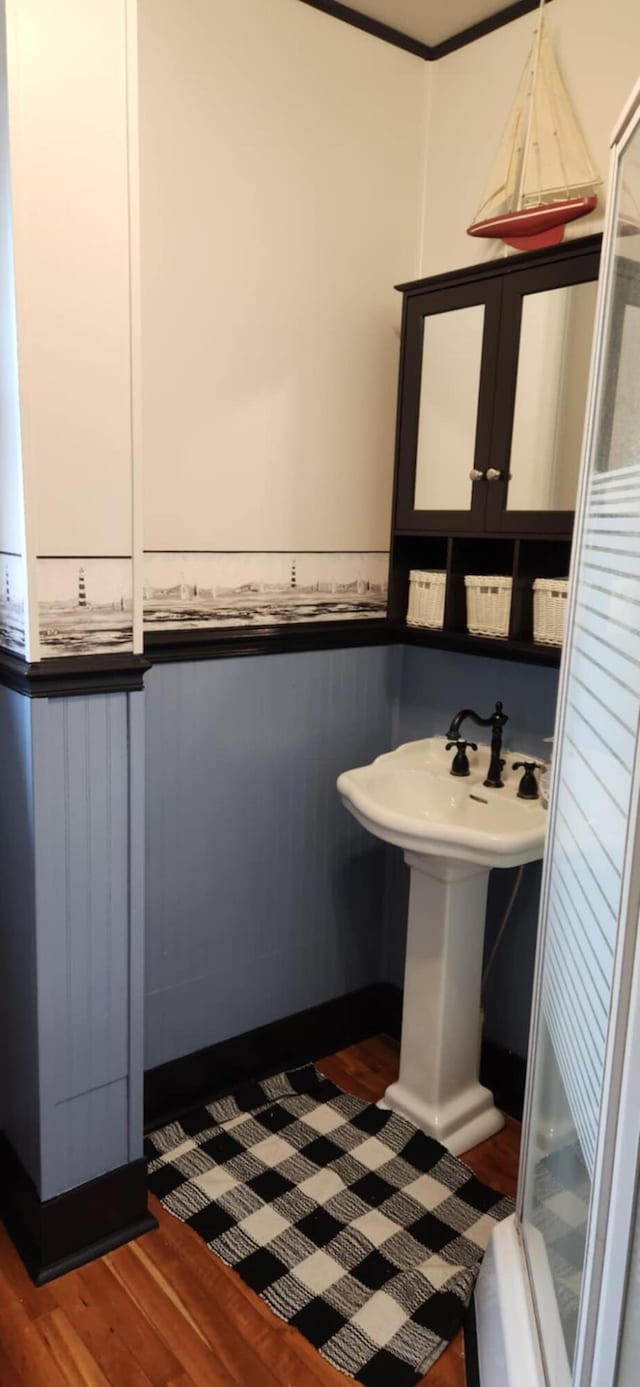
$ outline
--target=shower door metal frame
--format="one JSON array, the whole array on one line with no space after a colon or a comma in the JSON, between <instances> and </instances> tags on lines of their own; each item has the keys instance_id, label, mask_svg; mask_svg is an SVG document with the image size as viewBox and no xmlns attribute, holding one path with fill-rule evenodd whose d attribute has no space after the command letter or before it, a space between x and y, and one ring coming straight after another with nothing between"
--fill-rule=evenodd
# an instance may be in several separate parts
<instances>
[{"instance_id":1,"label":"shower door metal frame","mask_svg":"<svg viewBox=\"0 0 640 1387\"><path fill-rule=\"evenodd\" d=\"M629 854L628 887L621 954L623 976L615 1025L613 1016L610 1036L612 1105L603 1108L603 1146L611 1167L610 1192L598 1257L600 1278L593 1277L584 1297L579 1326L581 1354L576 1362L576 1385L584 1387L597 1382L599 1387L615 1387L636 1212L640 1188L640 1069L637 1058L640 1052L640 791L638 780L638 742L634 780L635 835ZM640 131L640 84L639 80L613 133L613 176L617 179L620 163L629 142Z\"/></svg>"},{"instance_id":2,"label":"shower door metal frame","mask_svg":"<svg viewBox=\"0 0 640 1387\"><path fill-rule=\"evenodd\" d=\"M633 772L632 814L627 826L624 878L620 902L601 1102L572 1379L573 1387L614 1387L640 1164L640 1067L632 1060L640 1051L640 951L638 935L640 904L640 728ZM583 462L571 567L570 602L559 686L556 740L560 749L554 775L560 774L571 644L576 611L578 558L583 537L604 357L605 337L612 291L621 156L640 123L640 85L639 81L611 137L612 153L590 382L583 448ZM541 934L538 944L529 1049L533 1057L539 1032L547 911L550 887L550 859L546 859L540 908ZM521 1228L524 1209L524 1181L522 1164L517 1199L518 1228L532 1311L537 1318L537 1304L528 1252ZM522 1146L526 1151L531 1136L535 1063L529 1066L525 1099ZM554 834L556 796L552 795L548 828L549 842ZM544 1327L537 1323L540 1345L544 1346Z\"/></svg>"}]
</instances>

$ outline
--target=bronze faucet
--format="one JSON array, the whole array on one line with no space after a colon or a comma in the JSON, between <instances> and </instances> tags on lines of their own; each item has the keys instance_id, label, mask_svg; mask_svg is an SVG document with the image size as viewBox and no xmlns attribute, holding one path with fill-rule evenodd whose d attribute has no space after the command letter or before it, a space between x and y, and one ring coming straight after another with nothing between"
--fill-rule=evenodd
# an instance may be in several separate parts
<instances>
[{"instance_id":1,"label":"bronze faucet","mask_svg":"<svg viewBox=\"0 0 640 1387\"><path fill-rule=\"evenodd\" d=\"M503 727L508 720L508 715L504 715L502 702L497 700L494 713L484 719L471 709L463 709L453 717L447 735L448 743L458 743L460 739L460 729L464 720L471 719L477 726L492 727L490 762L488 772L483 784L490 788L502 788L504 783L502 779L502 770L505 763L501 756ZM465 772L455 769L457 756L452 765L451 774L458 775Z\"/></svg>"}]
</instances>

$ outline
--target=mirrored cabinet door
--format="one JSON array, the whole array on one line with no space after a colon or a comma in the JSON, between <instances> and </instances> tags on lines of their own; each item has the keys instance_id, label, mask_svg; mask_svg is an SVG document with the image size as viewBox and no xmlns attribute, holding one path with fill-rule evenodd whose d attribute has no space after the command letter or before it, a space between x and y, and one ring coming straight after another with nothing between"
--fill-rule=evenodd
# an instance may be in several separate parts
<instances>
[{"instance_id":1,"label":"mirrored cabinet door","mask_svg":"<svg viewBox=\"0 0 640 1387\"><path fill-rule=\"evenodd\" d=\"M579 473L595 313L598 252L543 264L504 277L495 418L493 433L491 483L487 489L486 525L491 530L513 534L565 533L571 530Z\"/></svg>"},{"instance_id":2,"label":"mirrored cabinet door","mask_svg":"<svg viewBox=\"0 0 640 1387\"><path fill-rule=\"evenodd\" d=\"M500 282L493 280L414 295L405 302L403 366L400 390L398 487L395 523L408 530L475 530L483 526L487 494L484 473L490 438L495 383L500 295Z\"/></svg>"}]
</instances>

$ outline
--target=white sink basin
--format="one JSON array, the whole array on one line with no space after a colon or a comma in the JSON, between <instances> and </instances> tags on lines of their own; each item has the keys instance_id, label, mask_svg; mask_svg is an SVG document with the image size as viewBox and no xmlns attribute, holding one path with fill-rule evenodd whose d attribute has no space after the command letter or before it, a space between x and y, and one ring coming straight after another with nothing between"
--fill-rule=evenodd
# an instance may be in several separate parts
<instances>
[{"instance_id":1,"label":"white sink basin","mask_svg":"<svg viewBox=\"0 0 640 1387\"><path fill-rule=\"evenodd\" d=\"M512 762L531 758L523 753L506 751L502 789L484 788L483 783L489 763L489 746L479 744L478 752L468 751L471 774L465 778L455 778L449 773L454 752L446 752L446 738L434 737L402 745L365 766L347 771L338 777L337 788L346 807L372 834L413 854L429 854L490 867L511 867L534 861L542 856L547 814L539 800L527 801L516 798L522 772L511 770Z\"/></svg>"},{"instance_id":2,"label":"white sink basin","mask_svg":"<svg viewBox=\"0 0 640 1387\"><path fill-rule=\"evenodd\" d=\"M458 1155L500 1130L504 1119L478 1078L482 965L489 869L519 866L543 857L546 813L540 800L519 800L516 795L523 771L512 771L512 762L532 758L506 749L501 789L483 787L491 756L487 744L469 752L470 776L456 779L450 773L453 751L446 752L446 738L435 737L403 745L366 766L344 772L336 783L345 806L370 833L403 849L411 873L399 1079L387 1091L384 1101Z\"/></svg>"}]
</instances>

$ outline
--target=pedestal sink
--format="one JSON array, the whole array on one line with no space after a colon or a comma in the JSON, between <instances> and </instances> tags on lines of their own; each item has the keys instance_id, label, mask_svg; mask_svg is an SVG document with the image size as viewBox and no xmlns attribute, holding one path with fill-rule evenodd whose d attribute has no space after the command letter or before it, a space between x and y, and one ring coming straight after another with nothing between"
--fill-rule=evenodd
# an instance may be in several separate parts
<instances>
[{"instance_id":1,"label":"pedestal sink","mask_svg":"<svg viewBox=\"0 0 640 1387\"><path fill-rule=\"evenodd\" d=\"M344 772L336 783L344 805L374 835L403 849L411 873L402 1034L399 1079L387 1090L384 1101L457 1155L496 1133L505 1124L489 1090L479 1084L481 977L489 870L498 867L513 867L536 860L543 855L546 815L540 800L528 801L516 797L522 773L511 771L511 762L526 759L524 753L508 752L501 790L483 787L490 753L485 745L469 753L470 776L456 779L450 775L451 760L444 738L435 737L403 745L368 765Z\"/></svg>"}]
</instances>

